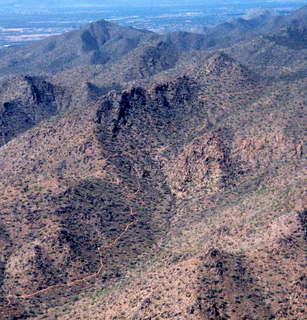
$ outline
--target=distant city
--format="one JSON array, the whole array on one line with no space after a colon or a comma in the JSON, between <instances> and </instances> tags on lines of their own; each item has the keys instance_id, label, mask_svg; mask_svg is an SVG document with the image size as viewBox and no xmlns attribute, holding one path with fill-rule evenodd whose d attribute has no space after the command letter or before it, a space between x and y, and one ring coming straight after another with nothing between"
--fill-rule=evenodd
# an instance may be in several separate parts
<instances>
[{"instance_id":1,"label":"distant city","mask_svg":"<svg viewBox=\"0 0 307 320\"><path fill-rule=\"evenodd\" d=\"M248 18L251 16L259 14L286 14L304 5L304 1L262 1L261 8L259 4L261 1L248 1L237 2L231 5L222 1L218 2L192 5L184 5L176 4L153 7L127 7L120 6L115 8L98 6L99 5L69 6L64 8L50 7L26 7L23 1L20 5L5 5L5 1L0 6L0 47L4 47L21 45L82 27L86 24L97 20L104 19L121 25L150 30L159 33L178 31L187 31L191 32L202 33L205 27L209 27L225 21L240 17Z\"/></svg>"}]
</instances>

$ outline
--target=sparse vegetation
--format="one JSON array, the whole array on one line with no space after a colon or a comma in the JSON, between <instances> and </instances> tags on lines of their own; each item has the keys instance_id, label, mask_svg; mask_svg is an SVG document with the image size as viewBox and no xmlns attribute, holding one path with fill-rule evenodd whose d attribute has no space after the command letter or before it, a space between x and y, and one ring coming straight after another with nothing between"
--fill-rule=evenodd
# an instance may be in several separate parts
<instances>
[{"instance_id":1,"label":"sparse vegetation","mask_svg":"<svg viewBox=\"0 0 307 320\"><path fill-rule=\"evenodd\" d=\"M0 112L2 143L0 150L0 297L0 319L67 319L94 320L129 319L133 320L168 319L294 320L304 318L304 248L306 239L303 110L306 105L306 65L303 60L305 47L297 45L301 38L295 37L296 48L285 46L285 34L272 37L248 39L224 50L247 64L252 71L223 52L200 51L193 41L189 50L183 50L180 37L196 39L188 34L171 35L162 39L151 33L98 23L71 34L65 49L71 49L77 35L86 56L67 61L60 69L74 68L48 76L47 82L41 78L18 77L19 88L15 93L10 82L4 81L0 92L2 106ZM105 28L135 41L132 47L124 47L113 62L102 64L98 51L108 45L109 38L98 44L97 35L105 36ZM295 62L284 59L279 67L274 57L287 55L292 50L296 51L297 75L287 69ZM262 44L264 56L271 50L273 59L256 58L249 50ZM24 116L8 115L6 103L13 103ZM94 64L87 67L89 54L96 51ZM34 119L27 127L20 125L29 118ZM48 44L46 40L34 45L40 48ZM58 51L63 49L58 38ZM99 255L101 245L106 250Z\"/></svg>"}]
</instances>

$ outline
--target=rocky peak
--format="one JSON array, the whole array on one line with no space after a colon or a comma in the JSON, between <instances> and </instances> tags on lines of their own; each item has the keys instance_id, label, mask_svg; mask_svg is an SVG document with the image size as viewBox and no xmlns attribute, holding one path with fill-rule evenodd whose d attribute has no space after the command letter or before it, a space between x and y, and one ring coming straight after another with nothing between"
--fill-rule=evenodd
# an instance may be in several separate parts
<instances>
[{"instance_id":1,"label":"rocky peak","mask_svg":"<svg viewBox=\"0 0 307 320\"><path fill-rule=\"evenodd\" d=\"M222 52L216 52L210 57L208 59L205 65L203 71L204 69L205 74L210 75L220 76L224 74L230 74L233 76L247 77L249 72L248 73L247 69L237 62L232 58L228 55Z\"/></svg>"}]
</instances>

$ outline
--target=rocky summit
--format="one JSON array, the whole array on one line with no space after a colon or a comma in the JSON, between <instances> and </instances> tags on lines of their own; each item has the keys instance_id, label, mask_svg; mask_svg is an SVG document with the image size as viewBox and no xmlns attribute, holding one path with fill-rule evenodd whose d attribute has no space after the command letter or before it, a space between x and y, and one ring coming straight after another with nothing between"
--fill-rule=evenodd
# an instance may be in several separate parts
<instances>
[{"instance_id":1,"label":"rocky summit","mask_svg":"<svg viewBox=\"0 0 307 320\"><path fill-rule=\"evenodd\" d=\"M204 35L180 32L164 35L118 26L101 20L78 30L18 48L13 56L11 48L1 49L0 112L0 318L4 320L22 319L139 320L151 319L258 320L302 320L305 316L304 300L305 276L306 216L304 138L307 75L305 26L297 24L297 17L306 17L306 7L280 19L243 22L239 20L206 31L219 45L209 46ZM236 31L244 25L249 30L242 39ZM230 30L227 41L222 36L226 27Z\"/></svg>"}]
</instances>

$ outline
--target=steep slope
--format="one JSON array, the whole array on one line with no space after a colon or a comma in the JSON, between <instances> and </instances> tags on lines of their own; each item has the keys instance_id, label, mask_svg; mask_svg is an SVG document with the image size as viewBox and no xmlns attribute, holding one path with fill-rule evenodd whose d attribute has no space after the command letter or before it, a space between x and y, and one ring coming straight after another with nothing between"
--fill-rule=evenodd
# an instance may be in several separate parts
<instances>
[{"instance_id":1,"label":"steep slope","mask_svg":"<svg viewBox=\"0 0 307 320\"><path fill-rule=\"evenodd\" d=\"M278 80L282 79L290 81L294 79L305 78L307 70L306 58L307 56L307 30L306 26L307 16L307 7L304 7L287 16L283 16L277 24L271 28L266 28L260 36L256 36L244 41L241 41L224 50L226 52L238 61L262 76L272 79Z\"/></svg>"},{"instance_id":2,"label":"steep slope","mask_svg":"<svg viewBox=\"0 0 307 320\"><path fill-rule=\"evenodd\" d=\"M303 249L306 244L306 216L304 196L303 147L303 132L302 111L306 101L305 80L293 83L290 89L288 83L266 88L254 102L243 101L247 104L243 108L235 111L234 106L241 100L228 104L222 101L227 114L219 119L211 115L211 119L217 119L214 125L189 132L187 127L186 136L178 129L182 124L170 127L177 133L178 145L170 133L163 141L175 141L159 149L157 156L167 177L166 181L175 196L174 203L175 208L166 241L156 263L149 263L132 274L130 281L119 283L120 287L98 291L96 295L86 294L79 302L49 311L48 316L52 319L58 317L62 319L145 319L149 318L196 319L299 319L304 317L304 298L302 292L304 284L304 254ZM123 96L116 110L123 115L119 124L115 121L110 134L114 135L114 142L129 137L125 126L135 132L132 109L140 107L145 100L149 105L149 109L153 109L151 97L157 88L147 93L139 91ZM230 70L238 70L238 66L225 56L214 55L199 74L227 75ZM206 86L201 89L204 94L200 101L210 101L214 96L219 106L219 93L212 95ZM173 101L169 83L165 94L158 96L168 102ZM236 73L237 78L246 77L246 69ZM231 91L231 97L240 95L240 91ZM226 95L225 87L220 87L221 96ZM118 143L114 143L110 148L118 149ZM193 113L189 124L194 126ZM193 107L197 107L197 101L190 102ZM180 117L170 123L175 124Z\"/></svg>"},{"instance_id":3,"label":"steep slope","mask_svg":"<svg viewBox=\"0 0 307 320\"><path fill-rule=\"evenodd\" d=\"M296 78L304 77L306 73L306 21L306 6L288 16L274 17L261 16L249 21L243 19L234 21L230 27L226 24L210 30L210 34L203 35L181 32L161 36L145 31L125 28L102 21L91 24L83 29L45 40L26 47L9 49L0 51L2 76L8 73L28 73L33 74L58 73L46 79L28 76L23 79L37 79L30 86L28 92L23 92L22 78L2 80L0 96L2 107L2 116L1 145L50 116L63 111L75 109L93 102L111 90L120 90L127 87L127 81L143 82L143 86L151 82L149 79L158 74L167 71L176 75L180 74L182 69L189 69L192 60L198 64L210 53L202 50L210 47L210 37L228 37L230 41L222 42L217 46L223 46L240 41L236 35L243 35L248 39L254 36L255 32L267 34L247 41L241 41L230 48L225 49L227 53L256 72L271 78L279 77ZM41 93L39 100L34 97L37 93L30 93L33 88ZM249 31L242 32L242 28L237 26L247 25ZM12 83L17 80L17 87ZM44 98L42 91L47 91ZM12 109L15 114L12 118Z\"/></svg>"},{"instance_id":4,"label":"steep slope","mask_svg":"<svg viewBox=\"0 0 307 320\"><path fill-rule=\"evenodd\" d=\"M75 67L95 65L104 65L117 60L139 46L146 41L152 40L163 41L178 51L197 50L224 48L237 42L250 39L260 34L273 33L292 24L294 29L303 32L306 28L306 6L287 16L278 16L264 15L250 19L237 19L206 30L202 35L185 32L176 32L165 35L159 35L148 31L122 27L102 20L88 25L84 28L46 39L27 46L16 48L7 48L0 50L0 66L1 76L9 74L25 74L38 75L49 73L54 73ZM299 33L296 37L300 37ZM293 36L293 29L291 35Z\"/></svg>"},{"instance_id":5,"label":"steep slope","mask_svg":"<svg viewBox=\"0 0 307 320\"><path fill-rule=\"evenodd\" d=\"M208 43L210 37L202 35L184 32L175 32L163 36L158 40L146 42L126 55L116 62L105 66L97 65L76 68L57 74L52 80L58 85L67 87L72 97L76 97L72 103L76 104L81 101L84 105L89 101L87 97L97 97L103 95L111 89L119 89L127 86L127 81L132 81L144 86L155 81L152 77L158 75L154 78L178 75L184 70L190 69L201 63L211 54ZM240 36L245 35L248 40L238 42L233 34L222 30L213 32L214 36L226 36L231 39L231 43L238 43L229 48L223 49L228 54L257 73L268 78L277 78L283 76L293 79L303 77L306 73L306 29L304 23L306 16L306 7L287 16L274 17L276 23L270 22L262 23L262 29L257 30L253 33L239 32ZM76 89L76 82L80 82L82 78L84 90ZM267 17L258 18L266 21ZM263 32L267 35L258 36Z\"/></svg>"},{"instance_id":6,"label":"steep slope","mask_svg":"<svg viewBox=\"0 0 307 320\"><path fill-rule=\"evenodd\" d=\"M105 64L110 61L114 61L138 46L143 40L147 40L156 36L148 31L139 30L131 28L125 28L102 20L97 22L90 24L82 29L69 32L62 35L49 38L24 47L1 49L0 54L1 61L0 66L1 74L29 73L33 74L54 73L76 66L96 64Z\"/></svg>"},{"instance_id":7,"label":"steep slope","mask_svg":"<svg viewBox=\"0 0 307 320\"><path fill-rule=\"evenodd\" d=\"M107 300L99 300L100 309L93 314L76 309L75 313L83 319L143 319L147 317L183 317L182 306L191 318L228 314L232 310L234 320L256 310L266 316L271 312L279 320L279 307L259 309L258 305L268 299L255 279L270 283L267 271L264 276L258 268L250 281L247 273L240 274L237 265L252 271L256 266L245 257L254 254L261 260L265 250L265 244L261 242L269 233L267 228L281 217L302 210L303 196L303 107L306 103L305 90L306 78L292 83L280 83L265 87L265 83L259 83L254 74L223 53L215 53L200 65L177 78L153 85L147 89L136 87L119 92L112 92L95 104L75 111L54 122L52 118L0 148L1 208L1 265L2 315L17 314L22 307L24 315L31 315L67 301L66 297L82 292L92 296L95 289L114 288L131 275L128 291L117 293L121 302L106 313ZM133 273L150 268L153 261L165 261L170 263L144 275L153 276L156 289L152 290L148 282L133 282ZM179 306L180 295L167 294L171 280L167 275L177 270L185 295L190 292L190 299ZM219 291L219 295L202 286L195 277L189 285L181 275L184 269L191 275L196 272ZM162 312L153 310L155 297L144 297L146 289L157 292L159 276L162 282L160 297ZM234 290L245 301L251 301L235 309ZM126 294L135 296L135 305L126 306ZM221 280L220 262L230 270ZM214 255L207 252L209 248L217 248L221 252ZM205 254L204 266L197 256ZM271 293L276 300L280 295L277 290ZM294 279L300 271L291 270ZM248 289L240 283L253 283ZM210 299L203 300L202 295L210 295ZM111 244L122 233L117 243ZM301 309L300 296L297 303ZM179 310L171 306L178 305Z\"/></svg>"},{"instance_id":8,"label":"steep slope","mask_svg":"<svg viewBox=\"0 0 307 320\"><path fill-rule=\"evenodd\" d=\"M102 291L95 297L89 296L70 306L66 306L56 311L51 309L48 315L52 320L58 313L60 319L90 319L94 320L163 318L170 319L229 319L233 320L244 319L292 319L304 317L304 309L300 307L304 300L302 289L304 285L304 267L301 262L303 256L301 250L304 245L303 232L304 215L292 214L275 221L282 233L276 233L276 225L269 228L276 238L270 240L267 244L271 249L265 249L261 252L251 252L247 255L243 253L228 253L221 249L203 249L204 253L195 257L182 257L175 259L165 256L164 261L156 264L130 281L134 281L110 294ZM60 315L65 310L68 315ZM291 275L290 279L284 275Z\"/></svg>"},{"instance_id":9,"label":"steep slope","mask_svg":"<svg viewBox=\"0 0 307 320\"><path fill-rule=\"evenodd\" d=\"M307 27L301 28L297 26L294 24L290 24L287 28L283 29L279 32L277 34L269 35L268 38L277 44L286 47L293 49L306 49L307 47Z\"/></svg>"},{"instance_id":10,"label":"steep slope","mask_svg":"<svg viewBox=\"0 0 307 320\"><path fill-rule=\"evenodd\" d=\"M249 40L259 35L265 35L271 33L275 33L282 29L292 26L292 28L300 30L306 29L306 24L307 6L295 11L288 15L272 15L266 13L249 19L243 18L235 19L232 21L223 23L213 28L205 28L204 33L207 44L207 48L224 48L239 42Z\"/></svg>"},{"instance_id":11,"label":"steep slope","mask_svg":"<svg viewBox=\"0 0 307 320\"><path fill-rule=\"evenodd\" d=\"M127 87L127 82L135 80L147 80L154 75L160 72L171 69L175 67L181 53L177 48L163 41L157 40L152 41L147 41L121 58L117 61L104 66L100 65L94 65L90 66L73 68L57 74L49 78L52 83L66 88L73 100L70 105L83 105L102 96L112 90L121 89Z\"/></svg>"},{"instance_id":12,"label":"steep slope","mask_svg":"<svg viewBox=\"0 0 307 320\"><path fill-rule=\"evenodd\" d=\"M244 41L224 50L226 52L240 62L259 74L268 78L282 79L284 77L290 79L301 78L306 76L307 68L306 58L307 56L306 39L307 34L305 29L299 30L290 25L287 28L275 33L264 36L257 37L249 41Z\"/></svg>"},{"instance_id":13,"label":"steep slope","mask_svg":"<svg viewBox=\"0 0 307 320\"><path fill-rule=\"evenodd\" d=\"M63 99L63 91L60 87L55 86L41 78L27 76L25 77L12 77L4 81L0 85L0 146L5 144L17 135L31 128L43 120L52 116L56 115L59 111L63 109L62 105Z\"/></svg>"},{"instance_id":14,"label":"steep slope","mask_svg":"<svg viewBox=\"0 0 307 320\"><path fill-rule=\"evenodd\" d=\"M282 26L293 25L298 29L306 29L307 25L306 18L305 20L307 13L307 7L305 4L305 6L295 11L291 14L287 16L285 16L283 20L286 21L282 23Z\"/></svg>"},{"instance_id":15,"label":"steep slope","mask_svg":"<svg viewBox=\"0 0 307 320\"><path fill-rule=\"evenodd\" d=\"M174 67L180 54L175 47L161 41L148 41L122 58L117 61L105 66L99 64L83 67L79 67L73 68L49 77L17 76L8 77L0 82L1 87L0 94L0 102L2 106L1 122L2 126L0 133L2 137L0 145L3 145L19 134L31 128L41 121L50 117L68 110L74 110L93 102L112 90L119 90L127 86L127 81L139 79L148 79L157 73Z\"/></svg>"}]
</instances>

